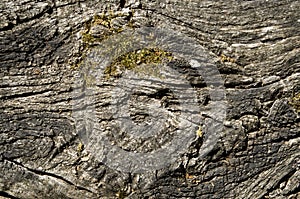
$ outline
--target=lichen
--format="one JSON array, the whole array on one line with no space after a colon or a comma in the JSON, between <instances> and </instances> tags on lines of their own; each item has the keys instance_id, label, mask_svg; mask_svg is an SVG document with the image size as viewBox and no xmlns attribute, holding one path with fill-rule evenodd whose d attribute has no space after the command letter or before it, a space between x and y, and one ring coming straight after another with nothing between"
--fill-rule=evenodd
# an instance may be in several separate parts
<instances>
[{"instance_id":1,"label":"lichen","mask_svg":"<svg viewBox=\"0 0 300 199\"><path fill-rule=\"evenodd\" d=\"M96 41L96 38L94 37L89 33L82 33L82 42L86 44L93 43Z\"/></svg>"},{"instance_id":2,"label":"lichen","mask_svg":"<svg viewBox=\"0 0 300 199\"><path fill-rule=\"evenodd\" d=\"M125 191L121 190L120 190L116 193L116 197L119 199L124 199L127 195Z\"/></svg>"},{"instance_id":3,"label":"lichen","mask_svg":"<svg viewBox=\"0 0 300 199\"><path fill-rule=\"evenodd\" d=\"M110 11L108 15L103 14L99 15L94 15L94 17L92 21L92 26L99 25L101 25L107 28L112 32L116 32L116 33L124 31L123 30L123 28L115 27L113 27L112 22L112 20L118 17L124 17L125 15L121 13L115 14L117 13L111 12ZM130 27L131 25L130 21L129 20L128 25L130 22Z\"/></svg>"},{"instance_id":4,"label":"lichen","mask_svg":"<svg viewBox=\"0 0 300 199\"><path fill-rule=\"evenodd\" d=\"M81 34L82 36L82 40L85 45L88 45L92 44L96 42L100 42L104 39L116 33L119 33L123 31L124 29L121 27L114 27L112 24L112 20L115 18L124 16L121 14L116 14L112 12L108 13L110 14L103 14L103 13L99 15L94 15L93 19L87 22L86 21L84 32L83 30ZM108 30L105 34L104 32L101 38L96 37L91 34L91 28L99 25L102 26Z\"/></svg>"},{"instance_id":5,"label":"lichen","mask_svg":"<svg viewBox=\"0 0 300 199\"><path fill-rule=\"evenodd\" d=\"M203 134L201 126L200 125L197 131L196 130L196 135L201 138L203 137Z\"/></svg>"},{"instance_id":6,"label":"lichen","mask_svg":"<svg viewBox=\"0 0 300 199\"><path fill-rule=\"evenodd\" d=\"M95 14L92 19L85 22L83 26L83 30L81 32L82 49L81 49L79 57L75 60L73 61L69 61L70 68L73 70L79 69L81 65L89 50L90 49L92 48L95 43L99 43L105 39L113 35L121 32L124 31L124 28L131 28L131 29L135 28L134 22L130 19L133 17L134 11L130 12L130 16L131 16L127 23L121 27L115 27L112 23L113 20L118 17L127 17L128 13L123 13L119 12L119 13L111 11L107 11L109 12L99 14ZM91 29L96 26L100 26L104 27L107 31L104 31L101 36L101 37L96 36L91 33Z\"/></svg>"},{"instance_id":7,"label":"lichen","mask_svg":"<svg viewBox=\"0 0 300 199\"><path fill-rule=\"evenodd\" d=\"M83 151L84 147L84 145L80 142L77 146L77 150L79 153Z\"/></svg>"},{"instance_id":8,"label":"lichen","mask_svg":"<svg viewBox=\"0 0 300 199\"><path fill-rule=\"evenodd\" d=\"M237 61L235 59L227 56L223 54L221 54L220 58L221 62L229 62L234 63Z\"/></svg>"},{"instance_id":9,"label":"lichen","mask_svg":"<svg viewBox=\"0 0 300 199\"><path fill-rule=\"evenodd\" d=\"M289 104L294 107L294 108L299 114L300 110L300 93L299 93L297 94L296 94L290 99Z\"/></svg>"},{"instance_id":10,"label":"lichen","mask_svg":"<svg viewBox=\"0 0 300 199\"><path fill-rule=\"evenodd\" d=\"M139 73L147 72L147 74L158 75L159 73L159 69L157 66L165 61L170 61L174 58L170 52L167 52L158 48L146 48L144 49L136 50L122 55L116 58L110 65L105 68L104 73L106 77L118 77L121 75L122 71L129 70L133 70ZM148 65L147 66L147 68L141 66L144 64ZM142 67L137 67L140 66Z\"/></svg>"}]
</instances>

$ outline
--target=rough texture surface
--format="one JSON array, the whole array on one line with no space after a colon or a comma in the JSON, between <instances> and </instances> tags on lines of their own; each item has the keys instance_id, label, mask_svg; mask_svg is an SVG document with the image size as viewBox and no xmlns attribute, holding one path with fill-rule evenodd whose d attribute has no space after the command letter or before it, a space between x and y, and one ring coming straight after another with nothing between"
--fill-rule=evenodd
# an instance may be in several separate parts
<instances>
[{"instance_id":1,"label":"rough texture surface","mask_svg":"<svg viewBox=\"0 0 300 199\"><path fill-rule=\"evenodd\" d=\"M0 126L0 198L7 198L205 198L298 198L300 189L300 95L300 2L296 0L286 0L270 1L263 0L247 1L172 0L160 1L109 0L95 1L90 0L46 1L20 0L14 1L2 0L0 4ZM209 52L223 79L226 93L227 112L222 133L212 151L203 158L199 156L199 149L202 143L202 136L198 137L176 161L163 169L141 174L136 174L117 171L108 167L92 155L84 147L75 127L75 122L72 113L74 81L79 71L84 70L84 59L92 49L101 44L102 40L127 29L134 29L142 26L155 27L168 27L192 37ZM156 90L150 87L145 91L142 86L133 96L131 102L132 117L134 121L148 120L137 103L162 103L163 107L174 113L178 110L175 98L169 90ZM204 108L210 104L209 89L200 77L185 63L177 60L173 65L182 69L197 92L199 103ZM115 138L115 144L127 150L154 150L161 143L168 140L167 136L135 142L124 134L108 135ZM99 88L97 106L98 118L107 127L111 117L106 114L107 91L114 87L115 81L108 79L96 84ZM203 121L210 120L211 116L202 113ZM86 77L83 84L87 86L92 82ZM172 122L166 130L173 129Z\"/></svg>"}]
</instances>

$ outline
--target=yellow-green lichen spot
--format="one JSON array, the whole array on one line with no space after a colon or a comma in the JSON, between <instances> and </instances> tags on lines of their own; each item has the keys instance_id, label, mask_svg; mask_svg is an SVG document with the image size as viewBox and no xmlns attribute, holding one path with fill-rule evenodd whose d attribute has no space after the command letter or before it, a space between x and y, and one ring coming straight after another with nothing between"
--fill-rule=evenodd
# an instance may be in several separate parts
<instances>
[{"instance_id":1,"label":"yellow-green lichen spot","mask_svg":"<svg viewBox=\"0 0 300 199\"><path fill-rule=\"evenodd\" d=\"M84 148L84 145L80 142L77 146L77 150L78 152L82 152Z\"/></svg>"},{"instance_id":2,"label":"yellow-green lichen spot","mask_svg":"<svg viewBox=\"0 0 300 199\"><path fill-rule=\"evenodd\" d=\"M128 13L110 11L108 12L94 15L93 18L85 22L84 25L83 29L80 33L81 37L82 47L79 58L74 61L69 61L70 68L73 70L77 69L81 66L82 62L86 56L87 53L91 47L97 43L99 43L105 39L109 38L111 36L121 32L126 28L130 28L131 29L135 28L134 22L131 19L125 24L121 27L117 27L113 25L113 20L114 20L119 17L127 17ZM91 29L96 26L102 26L107 31L103 31L102 34L97 36L93 34L92 33ZM134 13L132 10L130 15L133 17Z\"/></svg>"},{"instance_id":3,"label":"yellow-green lichen spot","mask_svg":"<svg viewBox=\"0 0 300 199\"><path fill-rule=\"evenodd\" d=\"M235 59L227 56L223 54L221 54L220 58L221 62L229 62L234 63L237 61Z\"/></svg>"},{"instance_id":4,"label":"yellow-green lichen spot","mask_svg":"<svg viewBox=\"0 0 300 199\"><path fill-rule=\"evenodd\" d=\"M200 125L197 131L196 130L196 135L201 138L203 137L203 134L201 126Z\"/></svg>"},{"instance_id":5,"label":"yellow-green lichen spot","mask_svg":"<svg viewBox=\"0 0 300 199\"><path fill-rule=\"evenodd\" d=\"M299 93L295 95L290 99L289 103L292 107L293 105L293 107L299 114L300 110L300 93Z\"/></svg>"},{"instance_id":6,"label":"yellow-green lichen spot","mask_svg":"<svg viewBox=\"0 0 300 199\"><path fill-rule=\"evenodd\" d=\"M120 76L120 72L127 70L133 70L138 73L142 73L149 74L155 76L159 76L159 69L157 66L165 61L166 62L173 60L173 58L172 53L156 48L144 48L146 49L142 49L130 52L122 55L115 59L110 65L105 68L104 73L108 78L111 77L116 77ZM142 65L146 63L147 67L137 67Z\"/></svg>"}]
</instances>

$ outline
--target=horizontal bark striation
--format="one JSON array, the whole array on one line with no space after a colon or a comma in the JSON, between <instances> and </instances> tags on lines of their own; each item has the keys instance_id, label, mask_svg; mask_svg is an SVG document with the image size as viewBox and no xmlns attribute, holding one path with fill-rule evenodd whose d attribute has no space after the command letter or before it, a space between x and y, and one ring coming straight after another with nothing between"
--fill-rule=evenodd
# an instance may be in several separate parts
<instances>
[{"instance_id":1,"label":"horizontal bark striation","mask_svg":"<svg viewBox=\"0 0 300 199\"><path fill-rule=\"evenodd\" d=\"M175 0L161 1L67 1L48 1L38 2L21 0L12 2L4 0L0 4L0 130L0 196L7 198L120 198L126 197L131 198L297 198L299 194L299 166L300 162L299 137L299 111L290 101L300 90L299 34L300 24L300 2L287 0L273 1L179 1ZM210 53L211 60L217 67L223 79L226 92L227 114L222 134L212 151L204 158L199 155L203 140L199 138L190 143L184 154L168 167L156 171L140 174L123 173L109 168L96 158L82 145L72 114L74 98L74 90L83 88L81 84L74 84L79 70L73 65L84 65L84 58L101 43L95 38L93 42L83 39L82 32L89 31L96 34L114 34L106 27L97 26L87 27L97 14L101 14L106 10L120 11L123 7L133 11L133 16L117 17L116 27L133 21L133 28L144 25L149 26L170 28L181 32L193 38ZM135 122L147 121L143 104L157 104L174 114L180 107L171 92L143 82L131 98L131 116ZM202 78L185 63L179 63L178 70L185 74L189 82L197 92L203 121L211 121L213 116L207 113L211 102L209 89ZM113 120L106 109L111 102L109 92L117 87L113 80L106 80L97 84L96 102L97 120L108 126ZM120 146L127 150L152 151L168 140L168 135L135 142L125 134L107 134ZM85 96L78 95L76 99L80 99ZM87 73L83 70L82 75Z\"/></svg>"}]
</instances>

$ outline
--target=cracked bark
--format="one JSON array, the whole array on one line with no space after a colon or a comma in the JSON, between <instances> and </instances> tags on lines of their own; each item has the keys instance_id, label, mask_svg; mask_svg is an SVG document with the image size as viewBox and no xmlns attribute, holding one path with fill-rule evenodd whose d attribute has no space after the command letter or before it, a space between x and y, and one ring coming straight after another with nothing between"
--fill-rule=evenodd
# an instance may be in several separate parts
<instances>
[{"instance_id":1,"label":"cracked bark","mask_svg":"<svg viewBox=\"0 0 300 199\"><path fill-rule=\"evenodd\" d=\"M13 2L6 0L0 2L0 74L1 78L0 87L0 197L5 198L111 198L137 198L299 198L300 182L299 108L291 103L293 97L300 92L299 42L300 16L300 2L291 0L267 1L260 0L250 1L180 1L176 0L162 1L100 1L44 1L40 2L19 0ZM100 44L83 42L82 32L87 31L85 26L92 21L94 16L109 10L123 12L127 9L134 11L133 15L118 18L120 24L132 22L135 27L144 26L165 27L179 31L193 38L211 54L214 62L223 78L228 106L223 132L213 150L203 158L198 157L202 139L195 140L184 154L174 163L163 169L142 174L123 173L110 168L92 156L84 147L80 147L81 140L77 135L72 115L73 85L75 75L79 69L72 69L72 65L80 63L89 49ZM205 109L210 103L209 90L202 78L181 62L179 66L190 77L189 81L198 92L201 105ZM154 139L145 140L141 143L129 141L125 135L115 135L117 144L122 145L127 150L150 150L158 147ZM176 100L169 91L155 95L145 90L139 90L153 101L157 100L173 111L177 109ZM144 95L136 94L132 104L133 116L136 120L144 120L146 116L134 104L138 98L145 99ZM102 121L109 122L112 120L105 114L106 106L100 99L97 108ZM95 35L111 34L110 30L97 26L88 29ZM108 96L104 95L114 84L107 84L100 89L104 99ZM209 115L202 114L205 119L209 119ZM168 141L166 137L158 141Z\"/></svg>"}]
</instances>

